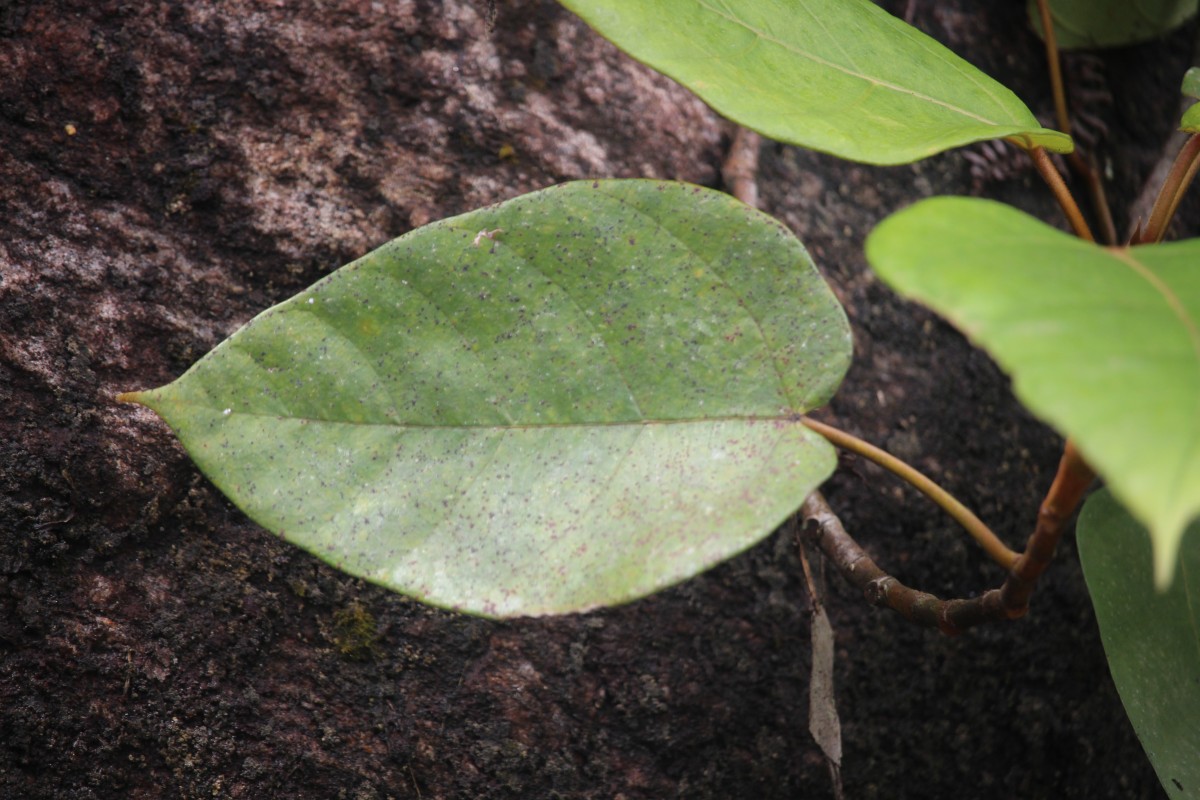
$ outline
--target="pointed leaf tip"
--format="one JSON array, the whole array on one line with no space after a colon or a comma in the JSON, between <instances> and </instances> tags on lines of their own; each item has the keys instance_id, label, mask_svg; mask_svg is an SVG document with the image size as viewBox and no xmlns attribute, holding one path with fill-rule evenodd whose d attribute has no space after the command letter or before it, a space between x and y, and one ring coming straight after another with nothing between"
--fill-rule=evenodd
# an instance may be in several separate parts
<instances>
[{"instance_id":1,"label":"pointed leaf tip","mask_svg":"<svg viewBox=\"0 0 1200 800\"><path fill-rule=\"evenodd\" d=\"M1172 525L1161 525L1148 532L1152 547L1153 575L1154 586L1157 591L1164 592L1170 589L1178 571L1179 557L1187 524L1182 522Z\"/></svg>"}]
</instances>

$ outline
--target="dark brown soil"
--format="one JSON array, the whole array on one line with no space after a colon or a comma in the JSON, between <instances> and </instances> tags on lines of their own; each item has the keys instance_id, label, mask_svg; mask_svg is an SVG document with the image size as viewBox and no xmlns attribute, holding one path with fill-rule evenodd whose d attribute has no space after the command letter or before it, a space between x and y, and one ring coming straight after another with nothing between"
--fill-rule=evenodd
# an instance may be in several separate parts
<instances>
[{"instance_id":1,"label":"dark brown soil","mask_svg":"<svg viewBox=\"0 0 1200 800\"><path fill-rule=\"evenodd\" d=\"M730 129L680 88L627 60L549 0L332 2L0 1L0 585L0 798L783 798L832 796L828 774L807 732L808 606L793 538L783 533L690 583L626 607L579 617L498 623L441 613L346 577L251 524L199 475L163 424L146 411L114 403L115 392L166 383L254 314L410 227L570 178L647 175L715 185ZM843 724L847 796L858 798L1155 798L1163 795L1112 688L1072 543L1067 541L1024 620L948 640L869 607L830 573L825 583L838 645L837 698ZM764 147L763 205L803 237L852 314L858 360L830 416L936 475L1016 545L1025 539L1061 443L1015 404L1002 374L944 323L896 299L864 269L860 240L879 219L918 196L985 192L1058 221L1046 192L1015 155L974 176L960 152L894 170L859 167L788 147ZM826 492L860 542L908 583L947 596L998 585L998 572L933 508L872 468L849 458ZM1112 160L1114 192L1133 197L1170 131L1193 31L1103 60L1114 104L1100 106L1102 155ZM917 3L915 22L1007 83L1050 120L1041 56L1016 3ZM1194 230L1195 203L1182 216Z\"/></svg>"}]
</instances>

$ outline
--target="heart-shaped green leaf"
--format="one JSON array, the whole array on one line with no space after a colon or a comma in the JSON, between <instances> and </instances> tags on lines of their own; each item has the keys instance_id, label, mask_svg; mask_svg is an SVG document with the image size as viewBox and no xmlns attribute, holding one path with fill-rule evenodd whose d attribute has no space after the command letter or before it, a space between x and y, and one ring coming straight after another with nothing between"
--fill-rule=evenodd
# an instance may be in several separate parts
<instances>
[{"instance_id":1,"label":"heart-shaped green leaf","mask_svg":"<svg viewBox=\"0 0 1200 800\"><path fill-rule=\"evenodd\" d=\"M1169 591L1155 592L1151 582L1151 555L1145 531L1105 490L1088 499L1077 525L1079 553L1096 614L1110 670L1129 717L1169 797L1179 800L1200 798L1200 524L1192 524L1181 548L1179 569Z\"/></svg>"},{"instance_id":2,"label":"heart-shaped green leaf","mask_svg":"<svg viewBox=\"0 0 1200 800\"><path fill-rule=\"evenodd\" d=\"M971 142L1005 137L1058 152L1069 152L1073 145L1067 135L1042 128L1031 112L1012 92L925 35L865 0L563 0L564 4L631 56L681 82L727 118L776 139L871 164L907 163Z\"/></svg>"},{"instance_id":3,"label":"heart-shaped green leaf","mask_svg":"<svg viewBox=\"0 0 1200 800\"><path fill-rule=\"evenodd\" d=\"M827 401L840 382L850 358L848 325L840 307L798 241L777 222L725 195L685 184L644 181L598 181L563 185L421 228L375 251L256 318L167 387L125 397L153 408L171 425L203 472L257 522L345 570L434 604L491 616L560 613L627 601L686 578L751 545L775 528L835 467L833 448L798 422L797 414Z\"/></svg>"},{"instance_id":4,"label":"heart-shaped green leaf","mask_svg":"<svg viewBox=\"0 0 1200 800\"><path fill-rule=\"evenodd\" d=\"M1078 49L1120 47L1157 38L1180 26L1196 13L1199 0L1048 0L1058 45L1062 49ZM1042 35L1041 19L1035 0L1027 0L1028 13L1037 32Z\"/></svg>"},{"instance_id":5,"label":"heart-shaped green leaf","mask_svg":"<svg viewBox=\"0 0 1200 800\"><path fill-rule=\"evenodd\" d=\"M1169 580L1183 529L1200 508L1200 240L1115 249L1089 244L1000 203L964 198L936 198L921 202L884 221L868 238L867 255L878 274L899 292L924 302L951 320L991 353L1012 376L1016 393L1030 409L1074 440L1091 465L1107 479L1114 493L1152 533L1155 547L1155 574L1161 587Z\"/></svg>"}]
</instances>

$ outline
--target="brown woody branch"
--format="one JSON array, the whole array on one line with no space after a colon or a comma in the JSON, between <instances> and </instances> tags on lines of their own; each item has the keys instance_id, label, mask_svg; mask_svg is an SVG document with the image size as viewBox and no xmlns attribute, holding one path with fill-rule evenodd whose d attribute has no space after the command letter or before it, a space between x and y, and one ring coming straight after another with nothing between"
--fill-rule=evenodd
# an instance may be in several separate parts
<instances>
[{"instance_id":1,"label":"brown woody branch","mask_svg":"<svg viewBox=\"0 0 1200 800\"><path fill-rule=\"evenodd\" d=\"M820 548L849 583L862 591L872 605L890 608L911 622L938 630L947 635L956 635L979 624L1022 617L1027 611L1029 599L1038 579L1049 563L1069 520L1081 502L1095 475L1082 459L1072 443L1067 442L1058 473L1039 511L1038 522L1024 552L1010 570L1003 585L973 598L945 600L907 586L880 568L846 531L819 491L813 492L801 507L802 534Z\"/></svg>"},{"instance_id":2,"label":"brown woody branch","mask_svg":"<svg viewBox=\"0 0 1200 800\"><path fill-rule=\"evenodd\" d=\"M868 602L875 606L891 608L907 620L923 626L937 629L948 635L956 635L973 626L1006 618L1000 600L1000 590L992 590L977 598L944 600L933 595L910 588L882 570L846 531L819 491L814 491L801 507L802 535L821 549L848 582L863 592Z\"/></svg>"},{"instance_id":3,"label":"brown woody branch","mask_svg":"<svg viewBox=\"0 0 1200 800\"><path fill-rule=\"evenodd\" d=\"M1087 490L1095 478L1095 474L1084 461L1072 442L1068 440L1065 445L1056 476L1039 510L1037 525L1027 544L1024 552L1011 569L1001 590L1002 604L1010 618L1022 617L1027 611L1029 598L1038 579L1052 559L1057 545L1070 519L1083 500Z\"/></svg>"},{"instance_id":4,"label":"brown woody branch","mask_svg":"<svg viewBox=\"0 0 1200 800\"><path fill-rule=\"evenodd\" d=\"M1162 240L1184 194L1194 178L1200 165L1200 134L1191 134L1185 142L1164 181L1146 224L1135 238L1135 244L1155 243Z\"/></svg>"},{"instance_id":5,"label":"brown woody branch","mask_svg":"<svg viewBox=\"0 0 1200 800\"><path fill-rule=\"evenodd\" d=\"M739 126L736 132L728 154L722 168L722 178L728 192L751 207L758 208L758 194L757 177L761 136L753 131Z\"/></svg>"}]
</instances>

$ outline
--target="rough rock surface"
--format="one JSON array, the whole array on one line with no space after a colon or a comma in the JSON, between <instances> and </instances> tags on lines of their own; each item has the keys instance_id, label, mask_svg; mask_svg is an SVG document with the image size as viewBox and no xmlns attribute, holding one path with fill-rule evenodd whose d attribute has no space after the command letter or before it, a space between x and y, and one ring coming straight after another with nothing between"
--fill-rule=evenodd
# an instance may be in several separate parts
<instances>
[{"instance_id":1,"label":"rough rock surface","mask_svg":"<svg viewBox=\"0 0 1200 800\"><path fill-rule=\"evenodd\" d=\"M729 128L682 89L625 58L554 3L411 0L19 1L0 4L0 798L147 798L830 797L821 755L807 733L808 611L794 540L784 532L697 580L627 607L578 617L494 623L439 612L346 577L251 524L200 477L165 426L147 411L114 403L116 392L167 383L254 314L410 227L570 178L652 176L716 185ZM1109 679L1079 568L1068 543L1025 620L949 640L869 608L831 575L826 588L838 645L836 682L845 742L844 774L849 797L1100 798L1162 796ZM982 188L960 153L889 171L849 165L791 148L765 146L762 189L766 208L800 233L852 313L858 361L831 412L843 424L935 473L1014 544L1024 540L1060 443L1016 406L1000 373L942 322L895 299L864 270L860 240L876 221L915 196ZM1000 578L935 510L873 469L849 458L827 493L859 540L907 581L940 594L977 592ZM1115 105L1102 107L1117 187L1132 197L1172 122L1175 86L1187 58L1187 31L1162 45L1109 56ZM916 3L916 23L1012 85L1041 113L1049 110L1037 46L1014 3ZM999 164L982 189L1057 220L1056 211L1029 172Z\"/></svg>"}]
</instances>

